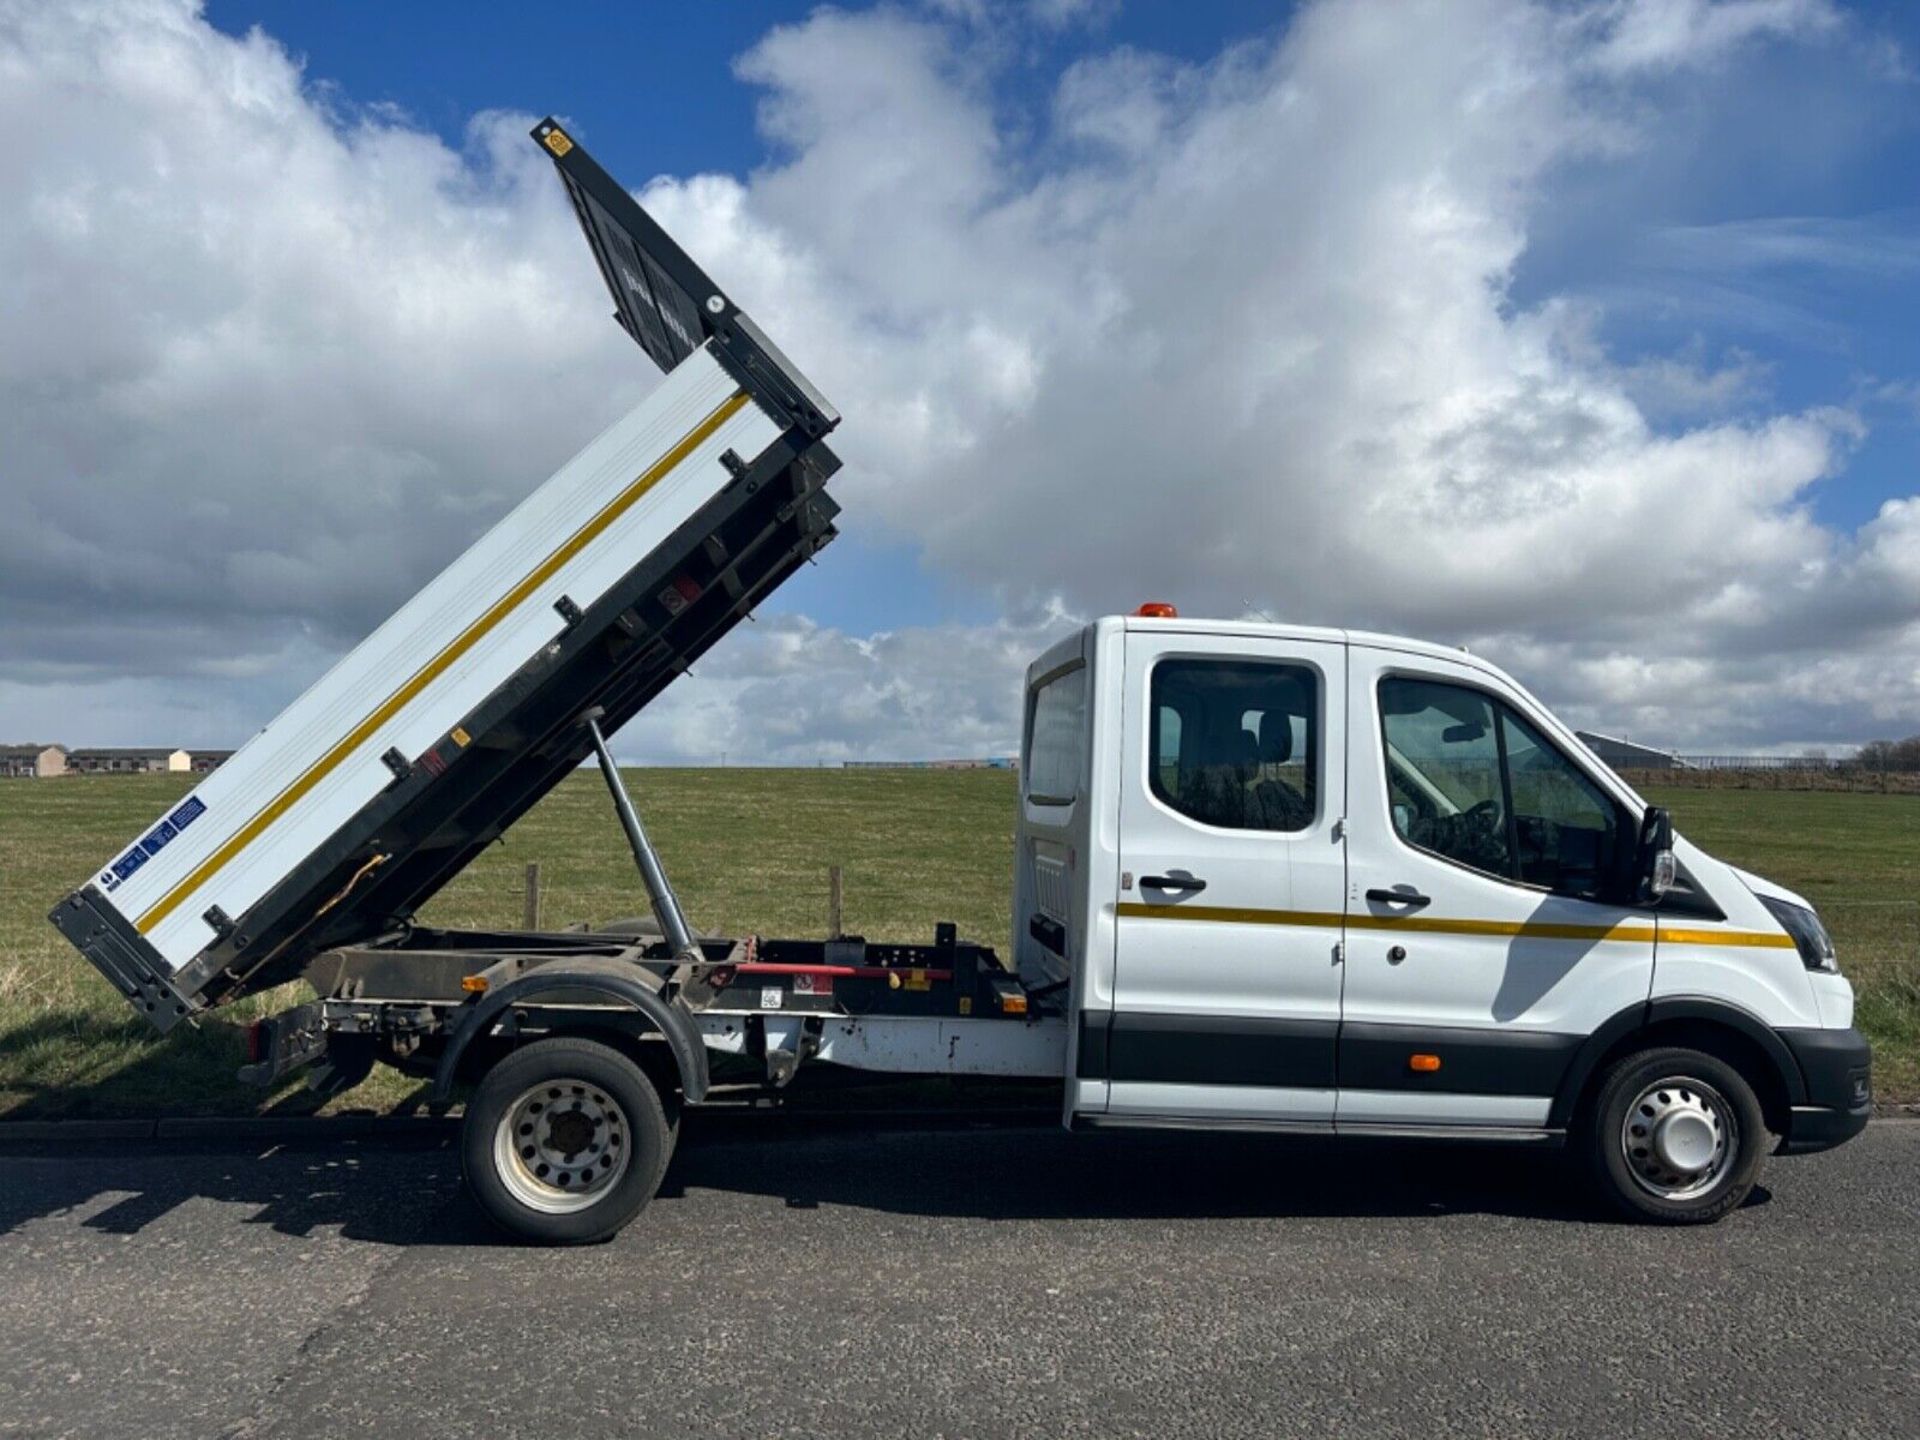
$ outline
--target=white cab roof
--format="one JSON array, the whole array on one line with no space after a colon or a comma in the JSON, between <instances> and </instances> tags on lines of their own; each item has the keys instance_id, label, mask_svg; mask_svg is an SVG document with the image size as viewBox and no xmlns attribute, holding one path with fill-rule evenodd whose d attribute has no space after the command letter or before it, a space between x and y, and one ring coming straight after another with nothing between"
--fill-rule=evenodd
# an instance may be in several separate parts
<instances>
[{"instance_id":1,"label":"white cab roof","mask_svg":"<svg viewBox=\"0 0 1920 1440\"><path fill-rule=\"evenodd\" d=\"M1110 617L1130 631L1169 633L1199 633L1256 639L1293 640L1359 645L1442 659L1467 664L1510 679L1494 665L1460 648L1393 634L1250 620L1227 620L1198 617L1157 618L1130 615Z\"/></svg>"}]
</instances>

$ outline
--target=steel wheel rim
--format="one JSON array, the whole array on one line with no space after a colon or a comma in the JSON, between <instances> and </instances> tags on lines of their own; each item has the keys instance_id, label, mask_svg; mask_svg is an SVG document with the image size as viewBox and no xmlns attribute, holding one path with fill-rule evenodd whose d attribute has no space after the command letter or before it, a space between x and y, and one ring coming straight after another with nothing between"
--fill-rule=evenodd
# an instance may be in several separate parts
<instances>
[{"instance_id":1,"label":"steel wheel rim","mask_svg":"<svg viewBox=\"0 0 1920 1440\"><path fill-rule=\"evenodd\" d=\"M1692 1077L1670 1076L1642 1088L1627 1111L1619 1133L1620 1154L1640 1189L1663 1201L1687 1201L1710 1193L1728 1173L1741 1141L1732 1105L1713 1087Z\"/></svg>"},{"instance_id":2,"label":"steel wheel rim","mask_svg":"<svg viewBox=\"0 0 1920 1440\"><path fill-rule=\"evenodd\" d=\"M631 1163L631 1127L623 1110L603 1086L577 1078L554 1078L531 1085L509 1106L495 1130L494 1157L497 1174L514 1200L537 1212L550 1215L576 1214L598 1202L617 1185Z\"/></svg>"}]
</instances>

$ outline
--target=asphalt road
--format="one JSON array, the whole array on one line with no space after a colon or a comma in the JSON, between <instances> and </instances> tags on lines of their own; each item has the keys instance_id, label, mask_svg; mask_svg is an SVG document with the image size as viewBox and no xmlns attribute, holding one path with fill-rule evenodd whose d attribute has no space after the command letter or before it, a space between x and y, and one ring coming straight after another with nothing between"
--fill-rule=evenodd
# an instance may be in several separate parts
<instances>
[{"instance_id":1,"label":"asphalt road","mask_svg":"<svg viewBox=\"0 0 1920 1440\"><path fill-rule=\"evenodd\" d=\"M612 1245L559 1253L499 1245L461 1194L451 1151L342 1144L238 1153L144 1145L116 1152L0 1155L0 1435L37 1437L566 1436L1368 1435L1912 1436L1920 1427L1920 1123L1884 1122L1831 1156L1773 1161L1754 1203L1719 1227L1677 1232L1610 1223L1581 1207L1546 1158L1513 1152L1156 1134L1071 1137L1049 1129L882 1131L739 1120L690 1127L660 1200Z\"/></svg>"}]
</instances>

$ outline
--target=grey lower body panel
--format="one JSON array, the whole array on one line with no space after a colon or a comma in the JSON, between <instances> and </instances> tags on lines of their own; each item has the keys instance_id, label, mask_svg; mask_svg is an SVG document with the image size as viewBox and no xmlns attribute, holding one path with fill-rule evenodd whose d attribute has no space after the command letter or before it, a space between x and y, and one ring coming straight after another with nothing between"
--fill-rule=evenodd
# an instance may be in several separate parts
<instances>
[{"instance_id":1,"label":"grey lower body panel","mask_svg":"<svg viewBox=\"0 0 1920 1440\"><path fill-rule=\"evenodd\" d=\"M1381 1122L1349 1122L1169 1114L1113 1113L1076 1115L1075 1128L1100 1129L1153 1129L1198 1130L1300 1136L1482 1141L1501 1143L1525 1143L1555 1146L1565 1143L1565 1132L1559 1129L1512 1126L1419 1125Z\"/></svg>"}]
</instances>

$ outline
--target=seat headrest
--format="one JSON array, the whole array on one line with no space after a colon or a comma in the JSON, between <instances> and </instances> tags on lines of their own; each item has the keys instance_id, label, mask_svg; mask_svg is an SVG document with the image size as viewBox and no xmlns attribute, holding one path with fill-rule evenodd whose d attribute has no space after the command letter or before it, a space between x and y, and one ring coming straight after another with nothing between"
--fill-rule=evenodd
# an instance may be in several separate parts
<instances>
[{"instance_id":1,"label":"seat headrest","mask_svg":"<svg viewBox=\"0 0 1920 1440\"><path fill-rule=\"evenodd\" d=\"M1235 732L1230 753L1234 764L1240 768L1251 769L1259 764L1259 743L1255 736L1247 730L1243 728Z\"/></svg>"},{"instance_id":2,"label":"seat headrest","mask_svg":"<svg viewBox=\"0 0 1920 1440\"><path fill-rule=\"evenodd\" d=\"M1259 758L1261 764L1283 764L1291 759L1293 747L1292 716L1284 710L1268 709L1261 717L1259 735Z\"/></svg>"}]
</instances>

